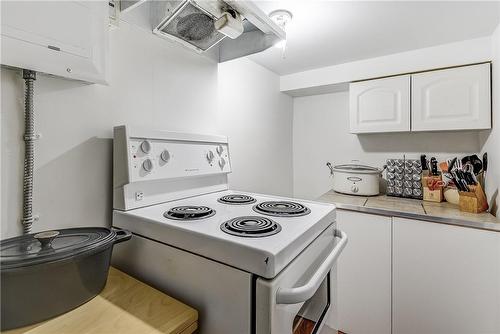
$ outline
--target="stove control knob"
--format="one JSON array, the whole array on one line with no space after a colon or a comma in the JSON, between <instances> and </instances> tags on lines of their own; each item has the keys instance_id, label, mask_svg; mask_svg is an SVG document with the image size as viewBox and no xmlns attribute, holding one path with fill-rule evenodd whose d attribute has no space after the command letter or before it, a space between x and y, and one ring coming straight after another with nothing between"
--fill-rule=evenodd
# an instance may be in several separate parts
<instances>
[{"instance_id":1,"label":"stove control knob","mask_svg":"<svg viewBox=\"0 0 500 334\"><path fill-rule=\"evenodd\" d=\"M223 152L223 148L222 145L218 145L216 149L216 153L217 152L219 156L221 156Z\"/></svg>"},{"instance_id":2,"label":"stove control knob","mask_svg":"<svg viewBox=\"0 0 500 334\"><path fill-rule=\"evenodd\" d=\"M170 155L169 151L165 149L166 150L163 150L160 156L161 160L165 162L166 164L170 159Z\"/></svg>"},{"instance_id":3,"label":"stove control knob","mask_svg":"<svg viewBox=\"0 0 500 334\"><path fill-rule=\"evenodd\" d=\"M354 193L357 193L359 190L358 186L354 185L351 187L351 191Z\"/></svg>"},{"instance_id":4,"label":"stove control knob","mask_svg":"<svg viewBox=\"0 0 500 334\"><path fill-rule=\"evenodd\" d=\"M142 168L148 173L152 171L153 167L153 163L152 163L151 159L145 159L142 164Z\"/></svg>"},{"instance_id":5,"label":"stove control knob","mask_svg":"<svg viewBox=\"0 0 500 334\"><path fill-rule=\"evenodd\" d=\"M221 169L222 170L223 170L226 163L225 159L223 158L222 157L219 161L219 165Z\"/></svg>"},{"instance_id":6,"label":"stove control knob","mask_svg":"<svg viewBox=\"0 0 500 334\"><path fill-rule=\"evenodd\" d=\"M213 163L212 162L214 158L214 154L211 150L207 153L206 157L209 163Z\"/></svg>"},{"instance_id":7,"label":"stove control knob","mask_svg":"<svg viewBox=\"0 0 500 334\"><path fill-rule=\"evenodd\" d=\"M151 143L149 141L145 140L140 144L140 146L141 150L145 153L148 154L151 150Z\"/></svg>"}]
</instances>

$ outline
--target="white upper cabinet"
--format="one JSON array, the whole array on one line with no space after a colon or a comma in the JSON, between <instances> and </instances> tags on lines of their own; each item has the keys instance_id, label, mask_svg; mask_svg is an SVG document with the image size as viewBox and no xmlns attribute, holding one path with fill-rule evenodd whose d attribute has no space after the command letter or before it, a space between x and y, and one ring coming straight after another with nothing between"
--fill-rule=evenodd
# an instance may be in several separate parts
<instances>
[{"instance_id":1,"label":"white upper cabinet","mask_svg":"<svg viewBox=\"0 0 500 334\"><path fill-rule=\"evenodd\" d=\"M485 129L491 128L491 74L490 63L467 66L453 68L358 82L350 83L350 133L406 132L411 131L431 131Z\"/></svg>"},{"instance_id":2,"label":"white upper cabinet","mask_svg":"<svg viewBox=\"0 0 500 334\"><path fill-rule=\"evenodd\" d=\"M2 38L1 63L10 66L33 70L67 78L99 83L106 83L106 60L108 44L108 6L107 1L1 1L1 32Z\"/></svg>"},{"instance_id":3,"label":"white upper cabinet","mask_svg":"<svg viewBox=\"0 0 500 334\"><path fill-rule=\"evenodd\" d=\"M351 83L349 88L350 92L350 133L397 132L410 131L410 76L406 75L394 77Z\"/></svg>"},{"instance_id":4,"label":"white upper cabinet","mask_svg":"<svg viewBox=\"0 0 500 334\"><path fill-rule=\"evenodd\" d=\"M491 108L490 63L421 73L412 75L412 131L451 130L480 129L491 128Z\"/></svg>"}]
</instances>

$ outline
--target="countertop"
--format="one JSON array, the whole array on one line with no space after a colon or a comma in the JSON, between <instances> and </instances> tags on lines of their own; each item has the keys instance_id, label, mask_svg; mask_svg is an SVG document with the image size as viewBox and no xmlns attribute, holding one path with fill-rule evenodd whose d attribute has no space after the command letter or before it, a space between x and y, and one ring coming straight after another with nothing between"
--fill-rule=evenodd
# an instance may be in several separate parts
<instances>
[{"instance_id":1,"label":"countertop","mask_svg":"<svg viewBox=\"0 0 500 334\"><path fill-rule=\"evenodd\" d=\"M158 334L162 333L189 334L194 332L197 328L198 314L196 310L143 283L116 269L111 266L106 286L100 294L88 302L73 310L50 320L29 326L4 332L2 333L11 334L27 333L32 334L51 334L55 333L68 334L109 334L114 333L129 334Z\"/></svg>"},{"instance_id":2,"label":"countertop","mask_svg":"<svg viewBox=\"0 0 500 334\"><path fill-rule=\"evenodd\" d=\"M331 190L323 195L317 200L334 204L340 209L374 214L388 216L414 219L461 226L500 232L500 220L491 214L486 212L477 214L462 212L458 209L458 206L445 202L438 203L419 200L391 197L383 195L368 197L339 194Z\"/></svg>"}]
</instances>

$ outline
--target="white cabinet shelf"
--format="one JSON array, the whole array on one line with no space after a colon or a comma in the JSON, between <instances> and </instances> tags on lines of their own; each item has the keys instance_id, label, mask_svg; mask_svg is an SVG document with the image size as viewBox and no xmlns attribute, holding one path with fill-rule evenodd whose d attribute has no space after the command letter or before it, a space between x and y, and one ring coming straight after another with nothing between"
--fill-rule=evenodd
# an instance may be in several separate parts
<instances>
[{"instance_id":1,"label":"white cabinet shelf","mask_svg":"<svg viewBox=\"0 0 500 334\"><path fill-rule=\"evenodd\" d=\"M399 76L387 78L354 83L350 84L350 127L351 133L392 132L410 131L410 76Z\"/></svg>"},{"instance_id":2,"label":"white cabinet shelf","mask_svg":"<svg viewBox=\"0 0 500 334\"><path fill-rule=\"evenodd\" d=\"M457 130L484 129L491 128L491 72L490 63L480 64L392 77L352 83L350 85L350 133L370 133L393 132Z\"/></svg>"},{"instance_id":3,"label":"white cabinet shelf","mask_svg":"<svg viewBox=\"0 0 500 334\"><path fill-rule=\"evenodd\" d=\"M1 32L2 40L1 61L3 65L33 70L72 79L100 83L106 83L106 66L108 43L108 8L107 1L1 1Z\"/></svg>"},{"instance_id":4,"label":"white cabinet shelf","mask_svg":"<svg viewBox=\"0 0 500 334\"><path fill-rule=\"evenodd\" d=\"M490 63L421 73L412 75L412 131L458 130L473 129L486 129L491 127L491 110Z\"/></svg>"}]
</instances>

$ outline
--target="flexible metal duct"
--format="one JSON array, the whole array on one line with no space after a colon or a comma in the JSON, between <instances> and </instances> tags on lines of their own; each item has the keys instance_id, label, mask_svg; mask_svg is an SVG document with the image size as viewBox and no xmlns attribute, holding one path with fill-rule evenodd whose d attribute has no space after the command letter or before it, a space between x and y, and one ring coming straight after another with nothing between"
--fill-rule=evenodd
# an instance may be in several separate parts
<instances>
[{"instance_id":1,"label":"flexible metal duct","mask_svg":"<svg viewBox=\"0 0 500 334\"><path fill-rule=\"evenodd\" d=\"M23 78L25 81L25 110L24 114L25 120L25 131L24 135L25 147L24 172L23 179L23 216L22 221L24 234L30 233L34 219L32 210L33 188L34 155L34 142L36 139L34 128L34 105L33 101L34 87L34 82L36 79L36 72L29 70L23 70Z\"/></svg>"}]
</instances>

